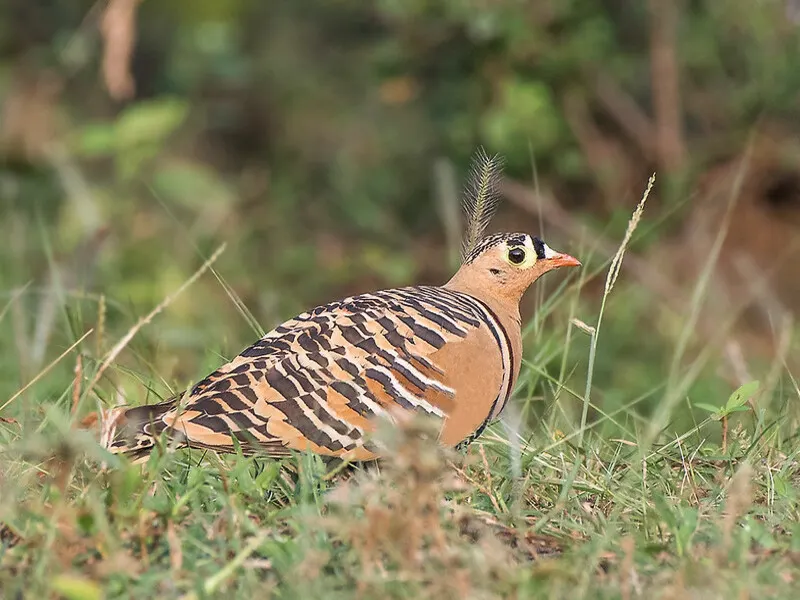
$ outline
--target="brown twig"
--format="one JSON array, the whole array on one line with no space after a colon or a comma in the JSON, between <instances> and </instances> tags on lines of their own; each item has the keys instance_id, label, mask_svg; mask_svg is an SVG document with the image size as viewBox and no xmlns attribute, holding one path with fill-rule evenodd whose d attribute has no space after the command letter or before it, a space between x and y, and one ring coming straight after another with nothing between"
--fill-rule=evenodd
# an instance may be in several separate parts
<instances>
[{"instance_id":1,"label":"brown twig","mask_svg":"<svg viewBox=\"0 0 800 600\"><path fill-rule=\"evenodd\" d=\"M574 89L563 94L561 105L565 119L580 147L597 186L602 190L604 199L609 207L621 197L631 169L630 160L625 156L616 140L612 140L600 130L591 111L587 100L581 91Z\"/></svg>"},{"instance_id":2,"label":"brown twig","mask_svg":"<svg viewBox=\"0 0 800 600\"><path fill-rule=\"evenodd\" d=\"M726 454L727 450L728 426L728 418L726 414L721 417L722 433L722 455Z\"/></svg>"},{"instance_id":3,"label":"brown twig","mask_svg":"<svg viewBox=\"0 0 800 600\"><path fill-rule=\"evenodd\" d=\"M594 81L594 92L598 101L607 113L638 147L644 156L650 160L655 159L657 152L655 147L656 133L656 128L650 117L645 113L634 99L612 79L607 75L599 74Z\"/></svg>"},{"instance_id":4,"label":"brown twig","mask_svg":"<svg viewBox=\"0 0 800 600\"><path fill-rule=\"evenodd\" d=\"M74 416L77 410L80 399L82 372L82 359L80 353L76 357L76 363L74 371L74 377L72 391L72 406L71 411Z\"/></svg>"},{"instance_id":5,"label":"brown twig","mask_svg":"<svg viewBox=\"0 0 800 600\"><path fill-rule=\"evenodd\" d=\"M650 24L650 42L651 82L656 128L656 144L660 167L668 173L673 173L682 167L685 156L685 144L683 130L681 99L679 83L680 77L676 46L679 11L678 3L674 1L649 0Z\"/></svg>"},{"instance_id":6,"label":"brown twig","mask_svg":"<svg viewBox=\"0 0 800 600\"><path fill-rule=\"evenodd\" d=\"M135 42L136 29L135 24L136 10L140 0L110 0L103 14L100 25L100 29L105 43L102 66L104 81L111 97L117 100L130 98L135 90L135 83L130 70L131 57Z\"/></svg>"}]
</instances>

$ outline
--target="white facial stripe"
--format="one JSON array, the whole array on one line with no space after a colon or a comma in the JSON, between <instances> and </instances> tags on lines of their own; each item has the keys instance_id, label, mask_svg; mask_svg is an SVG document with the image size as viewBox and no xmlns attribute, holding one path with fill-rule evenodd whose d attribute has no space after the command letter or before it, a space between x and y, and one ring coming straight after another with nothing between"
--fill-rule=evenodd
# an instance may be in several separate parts
<instances>
[{"instance_id":1,"label":"white facial stripe","mask_svg":"<svg viewBox=\"0 0 800 600\"><path fill-rule=\"evenodd\" d=\"M532 252L535 257L535 249L532 238L530 235L526 235L525 238L525 248Z\"/></svg>"},{"instance_id":2,"label":"white facial stripe","mask_svg":"<svg viewBox=\"0 0 800 600\"><path fill-rule=\"evenodd\" d=\"M553 250L545 243L544 246L544 256L546 259L550 259L554 257L557 253Z\"/></svg>"}]
</instances>

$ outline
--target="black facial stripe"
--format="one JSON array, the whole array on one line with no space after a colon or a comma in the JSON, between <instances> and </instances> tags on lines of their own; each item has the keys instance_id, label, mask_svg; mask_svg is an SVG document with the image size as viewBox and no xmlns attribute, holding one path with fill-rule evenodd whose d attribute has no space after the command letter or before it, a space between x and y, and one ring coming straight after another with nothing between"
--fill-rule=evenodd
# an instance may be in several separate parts
<instances>
[{"instance_id":1,"label":"black facial stripe","mask_svg":"<svg viewBox=\"0 0 800 600\"><path fill-rule=\"evenodd\" d=\"M533 237L533 245L538 259L545 259L545 247L544 242L537 237Z\"/></svg>"}]
</instances>

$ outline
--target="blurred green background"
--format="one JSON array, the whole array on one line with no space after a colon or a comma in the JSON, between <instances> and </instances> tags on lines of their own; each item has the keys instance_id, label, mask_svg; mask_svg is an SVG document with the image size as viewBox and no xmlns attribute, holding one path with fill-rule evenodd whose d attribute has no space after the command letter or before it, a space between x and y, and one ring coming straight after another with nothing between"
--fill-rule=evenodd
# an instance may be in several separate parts
<instances>
[{"instance_id":1,"label":"blurred green background","mask_svg":"<svg viewBox=\"0 0 800 600\"><path fill-rule=\"evenodd\" d=\"M564 344L570 315L594 325L607 263L653 170L659 178L608 308L600 339L594 400L608 411L650 393L638 411L652 411L674 362L700 367L690 382L691 401L721 404L740 383L769 374L772 362L797 356L784 337L800 304L800 143L800 32L792 2L773 0L641 0L183 0L5 0L0 6L0 327L0 403L26 384L92 326L96 332L81 345L85 362L95 360L140 318L181 285L222 242L228 247L214 267L226 285L208 273L136 336L111 374L103 397L112 401L114 384L132 404L182 387L235 354L258 335L232 296L238 297L265 331L308 307L351 293L414 283L441 283L451 276L458 239L457 194L476 145L507 157L506 199L492 229L541 232L552 246L584 259L583 287L546 301L563 277L555 274L528 296L522 318L539 316L525 342L533 376L523 394L545 399L541 413L558 392L541 373L557 378L562 369L576 391L584 386L588 338L576 328ZM67 405L75 360L71 355L27 391L26 397ZM18 400L4 414L23 418L30 403ZM703 301L691 301L698 281L703 285ZM702 275L719 242L719 260ZM692 424L690 409L675 419Z\"/></svg>"}]
</instances>

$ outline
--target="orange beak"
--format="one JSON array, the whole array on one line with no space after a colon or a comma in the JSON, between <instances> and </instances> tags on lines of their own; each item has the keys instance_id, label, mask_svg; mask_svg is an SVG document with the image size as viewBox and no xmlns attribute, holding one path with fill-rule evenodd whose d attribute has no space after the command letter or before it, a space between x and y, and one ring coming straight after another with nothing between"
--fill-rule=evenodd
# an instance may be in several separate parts
<instances>
[{"instance_id":1,"label":"orange beak","mask_svg":"<svg viewBox=\"0 0 800 600\"><path fill-rule=\"evenodd\" d=\"M581 266L581 263L575 258L567 254L561 253L556 253L548 260L556 267L576 267Z\"/></svg>"}]
</instances>

